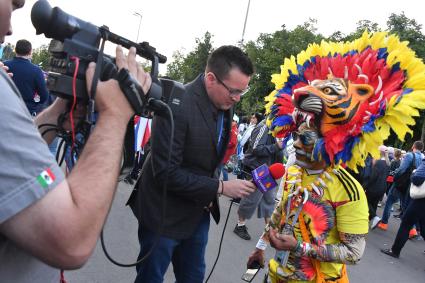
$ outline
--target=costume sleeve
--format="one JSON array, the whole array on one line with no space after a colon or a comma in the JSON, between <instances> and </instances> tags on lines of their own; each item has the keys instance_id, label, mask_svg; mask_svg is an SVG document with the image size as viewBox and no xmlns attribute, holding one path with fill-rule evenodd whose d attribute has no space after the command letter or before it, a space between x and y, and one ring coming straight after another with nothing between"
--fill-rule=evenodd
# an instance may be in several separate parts
<instances>
[{"instance_id":1,"label":"costume sleeve","mask_svg":"<svg viewBox=\"0 0 425 283\"><path fill-rule=\"evenodd\" d=\"M335 224L339 241L336 239L328 242L318 243L310 243L302 242L296 248L295 253L302 256L307 256L318 260L322 262L328 262L352 264L356 263L360 259L364 252L365 246L365 238L368 232L368 208L366 196L364 191L360 184L352 177L347 174L346 171L341 168L337 176L341 178L335 178L331 184L335 187L329 188L335 192L332 206L336 207L335 212ZM341 180L345 180L344 184Z\"/></svg>"},{"instance_id":2,"label":"costume sleeve","mask_svg":"<svg viewBox=\"0 0 425 283\"><path fill-rule=\"evenodd\" d=\"M2 136L0 140L0 178L1 182L0 191L0 223L10 218L44 196L64 179L64 175L35 126L18 91L11 80L5 75L3 71L0 71L0 85L2 100L0 104L0 132Z\"/></svg>"},{"instance_id":3,"label":"costume sleeve","mask_svg":"<svg viewBox=\"0 0 425 283\"><path fill-rule=\"evenodd\" d=\"M303 242L301 246L297 246L296 254L303 256L307 256L318 260L322 262L331 262L349 264L354 264L358 262L362 256L364 252L366 244L366 234L352 234L340 233L340 238L341 242L334 244L329 244L317 245Z\"/></svg>"}]
</instances>

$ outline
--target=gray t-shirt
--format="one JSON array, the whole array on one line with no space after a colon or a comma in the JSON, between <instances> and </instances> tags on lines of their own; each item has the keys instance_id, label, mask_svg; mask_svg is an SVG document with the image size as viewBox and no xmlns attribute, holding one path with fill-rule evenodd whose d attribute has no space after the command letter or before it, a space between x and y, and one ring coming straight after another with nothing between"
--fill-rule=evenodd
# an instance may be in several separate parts
<instances>
[{"instance_id":1,"label":"gray t-shirt","mask_svg":"<svg viewBox=\"0 0 425 283\"><path fill-rule=\"evenodd\" d=\"M0 193L0 224L17 214L43 197L51 190L64 180L64 174L55 161L46 144L39 133L16 87L4 71L0 69ZM2 234L0 234L0 282L12 282L16 283L25 282L59 282L60 274L59 270L48 266L16 246Z\"/></svg>"}]
</instances>

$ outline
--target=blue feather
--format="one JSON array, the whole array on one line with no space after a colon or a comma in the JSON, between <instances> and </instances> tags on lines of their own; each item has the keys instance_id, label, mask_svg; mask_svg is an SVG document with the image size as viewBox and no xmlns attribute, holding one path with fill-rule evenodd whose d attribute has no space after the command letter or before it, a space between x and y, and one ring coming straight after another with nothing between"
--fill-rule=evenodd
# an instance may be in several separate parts
<instances>
[{"instance_id":1,"label":"blue feather","mask_svg":"<svg viewBox=\"0 0 425 283\"><path fill-rule=\"evenodd\" d=\"M388 48L382 48L378 49L378 56L377 54L378 59L382 59L386 60L388 56L387 49Z\"/></svg>"},{"instance_id":2,"label":"blue feather","mask_svg":"<svg viewBox=\"0 0 425 283\"><path fill-rule=\"evenodd\" d=\"M283 115L278 117L277 117L273 120L272 125L273 128L282 126L289 125L293 122L292 117L293 116L287 115Z\"/></svg>"},{"instance_id":3,"label":"blue feather","mask_svg":"<svg viewBox=\"0 0 425 283\"><path fill-rule=\"evenodd\" d=\"M397 62L397 63L393 65L391 69L391 73L392 73L396 72L400 70L400 62Z\"/></svg>"}]
</instances>

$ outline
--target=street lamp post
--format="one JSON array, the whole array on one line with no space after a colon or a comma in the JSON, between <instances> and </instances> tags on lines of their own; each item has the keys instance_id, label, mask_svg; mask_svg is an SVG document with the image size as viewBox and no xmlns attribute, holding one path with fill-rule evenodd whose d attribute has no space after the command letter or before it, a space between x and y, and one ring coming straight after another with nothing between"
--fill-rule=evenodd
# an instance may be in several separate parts
<instances>
[{"instance_id":1,"label":"street lamp post","mask_svg":"<svg viewBox=\"0 0 425 283\"><path fill-rule=\"evenodd\" d=\"M241 41L241 46L243 45L244 41L245 32L248 16L250 5L251 0L248 0L248 2L245 18L243 29Z\"/></svg>"},{"instance_id":2,"label":"street lamp post","mask_svg":"<svg viewBox=\"0 0 425 283\"><path fill-rule=\"evenodd\" d=\"M140 28L142 19L142 14L138 13L139 12L134 12L134 14L132 15L137 16L140 18L139 21L138 30L137 34L136 43L138 43L139 37Z\"/></svg>"}]
</instances>

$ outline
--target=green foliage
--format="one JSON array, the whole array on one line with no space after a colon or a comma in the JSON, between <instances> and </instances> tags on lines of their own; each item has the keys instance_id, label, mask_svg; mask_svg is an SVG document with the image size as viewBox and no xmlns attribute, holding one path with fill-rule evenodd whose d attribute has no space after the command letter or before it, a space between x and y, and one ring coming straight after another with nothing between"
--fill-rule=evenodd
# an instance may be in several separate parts
<instances>
[{"instance_id":1,"label":"green foliage","mask_svg":"<svg viewBox=\"0 0 425 283\"><path fill-rule=\"evenodd\" d=\"M204 36L204 37L200 39L197 37L195 41L197 45L194 51L190 52L187 56L184 56L182 52L178 51L173 54L173 62L167 66L167 76L175 80L185 83L189 82L196 78L199 74L204 72L209 54L213 51L212 42L212 35L207 31Z\"/></svg>"},{"instance_id":2,"label":"green foliage","mask_svg":"<svg viewBox=\"0 0 425 283\"><path fill-rule=\"evenodd\" d=\"M422 26L415 21L414 19L410 19L405 16L404 12L398 14L391 14L387 22L387 27L389 32L396 34L400 37L401 40L409 42L409 46L424 62L425 56L425 37L422 33ZM421 140L424 141L425 137L425 111L420 111L420 116L415 118L416 122L415 126L412 128L413 132L413 136L407 135L404 143L400 143L397 138L393 132L388 140L388 144L400 144L400 147L407 150L411 148L412 144L417 140Z\"/></svg>"},{"instance_id":3,"label":"green foliage","mask_svg":"<svg viewBox=\"0 0 425 283\"><path fill-rule=\"evenodd\" d=\"M369 20L361 20L357 22L357 26L355 31L346 36L342 36L342 38L338 41L344 41L342 42L350 41L354 40L362 36L362 35L366 29L369 33L372 32L376 32L381 31L377 23L373 22Z\"/></svg>"},{"instance_id":4,"label":"green foliage","mask_svg":"<svg viewBox=\"0 0 425 283\"><path fill-rule=\"evenodd\" d=\"M317 22L310 18L309 21L303 24L298 26L292 31L287 30L283 24L282 29L271 34L261 34L256 42L250 41L244 47L246 52L253 61L256 71L255 76L251 79L250 90L243 98L237 108L237 112L247 113L260 112L264 112L264 97L268 95L275 88L271 81L271 75L279 72L284 59L297 54L303 50L311 43L315 42L319 42L324 38L320 34L316 34L316 30L315 26Z\"/></svg>"},{"instance_id":5,"label":"green foliage","mask_svg":"<svg viewBox=\"0 0 425 283\"><path fill-rule=\"evenodd\" d=\"M405 16L404 12L399 15L392 13L387 22L388 30L390 32L398 35L402 41L409 41L409 47L413 49L420 58L425 59L425 36L421 33L422 25L418 24L414 19L410 19Z\"/></svg>"},{"instance_id":6,"label":"green foliage","mask_svg":"<svg viewBox=\"0 0 425 283\"><path fill-rule=\"evenodd\" d=\"M289 58L296 55L311 43L318 43L325 38L316 30L317 20L309 19L303 24L289 31L283 24L280 30L270 33L263 33L254 41L250 41L241 46L253 61L256 71L250 83L250 90L236 106L236 112L239 116L255 112L264 112L265 103L264 98L275 88L271 81L271 75L280 72L280 67L283 63L285 58ZM167 76L175 80L186 83L192 80L200 73L204 71L208 55L213 50L211 33L206 32L203 38L196 40L196 48L185 56L182 51L177 51L172 55L173 61L167 66ZM425 59L425 37L422 33L422 26L413 19L408 19L403 12L399 14L391 14L387 22L387 30L391 33L395 33L403 40L410 41L409 45L420 58ZM361 36L365 30L374 32L382 30L377 23L367 20L359 20L354 31L346 35L340 31L336 31L326 39L333 41L351 41ZM413 137L407 135L405 143L400 142L393 132L386 144L401 148L408 149L416 139L425 139L425 111L421 111L421 115L417 118L417 122L413 130Z\"/></svg>"},{"instance_id":7,"label":"green foliage","mask_svg":"<svg viewBox=\"0 0 425 283\"><path fill-rule=\"evenodd\" d=\"M48 51L48 45L43 45L38 48L34 49L32 53L32 63L33 63L40 66L43 70L46 70L49 64L49 63L51 56L49 52Z\"/></svg>"},{"instance_id":8,"label":"green foliage","mask_svg":"<svg viewBox=\"0 0 425 283\"><path fill-rule=\"evenodd\" d=\"M3 61L9 60L14 58L15 54L14 50L15 48L13 44L7 43L3 48L3 53L1 58L0 59Z\"/></svg>"}]
</instances>

